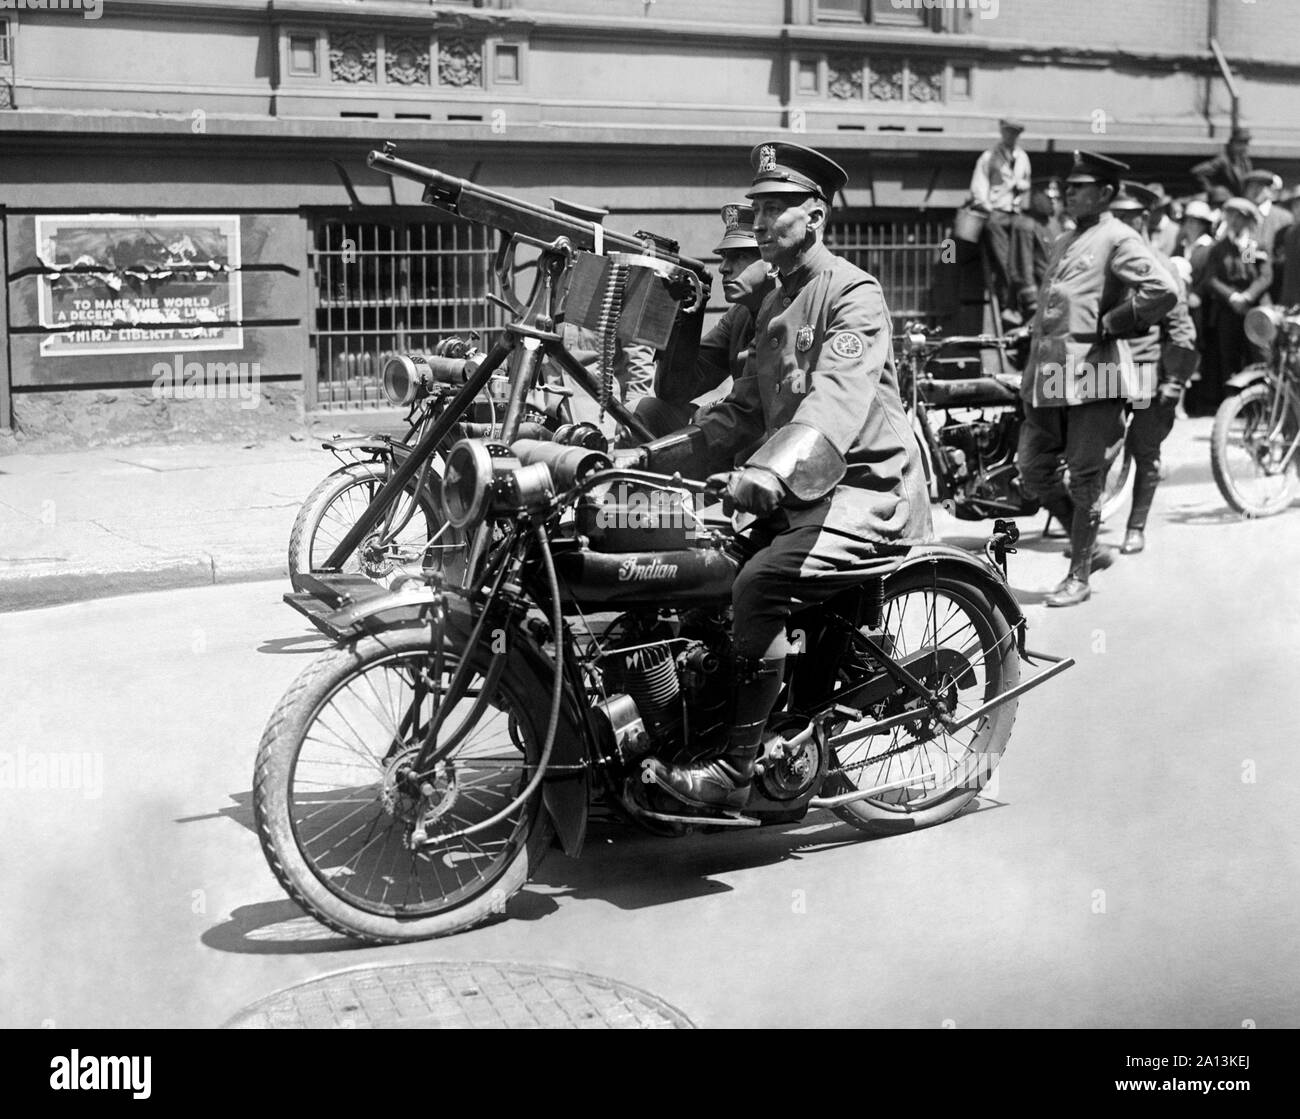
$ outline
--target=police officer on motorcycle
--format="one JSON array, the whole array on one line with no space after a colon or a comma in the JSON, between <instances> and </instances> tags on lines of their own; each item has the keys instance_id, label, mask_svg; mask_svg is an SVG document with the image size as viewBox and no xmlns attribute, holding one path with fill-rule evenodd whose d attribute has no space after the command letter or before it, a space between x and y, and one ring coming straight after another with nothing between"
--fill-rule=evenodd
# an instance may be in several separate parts
<instances>
[{"instance_id":1,"label":"police officer on motorcycle","mask_svg":"<svg viewBox=\"0 0 1300 1119\"><path fill-rule=\"evenodd\" d=\"M655 758L647 763L656 782L685 804L739 809L747 800L765 724L781 689L787 652L786 623L795 606L824 601L855 578L868 578L885 557L933 538L929 500L918 445L903 410L892 354L890 317L878 280L828 250L823 242L834 196L848 181L842 168L817 151L776 140L753 149L754 234L763 260L778 270L778 286L762 303L748 360L730 395L692 425L640 448L620 461L642 463L653 471L698 476L730 467L736 455L759 444L727 482L726 491L736 508L764 517L753 540L759 547L742 567L732 588L735 717L721 756L694 764L669 766Z\"/></svg>"},{"instance_id":2,"label":"police officer on motorcycle","mask_svg":"<svg viewBox=\"0 0 1300 1119\"><path fill-rule=\"evenodd\" d=\"M775 284L775 277L761 256L753 231L753 208L748 203L728 204L720 210L725 233L714 251L720 255L719 274L728 309L701 340L702 314L680 315L670 343L658 358L653 396L642 398L634 412L653 435L665 435L690 423L696 411L691 401L742 375L755 330L757 312Z\"/></svg>"}]
</instances>

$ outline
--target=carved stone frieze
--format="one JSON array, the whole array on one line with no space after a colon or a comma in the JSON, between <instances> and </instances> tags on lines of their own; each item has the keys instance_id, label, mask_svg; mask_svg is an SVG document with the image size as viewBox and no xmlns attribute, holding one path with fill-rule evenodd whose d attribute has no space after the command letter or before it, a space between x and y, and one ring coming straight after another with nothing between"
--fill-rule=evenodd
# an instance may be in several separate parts
<instances>
[{"instance_id":1,"label":"carved stone frieze","mask_svg":"<svg viewBox=\"0 0 1300 1119\"><path fill-rule=\"evenodd\" d=\"M440 40L438 47L438 76L440 85L462 88L483 86L483 44L481 40L456 37Z\"/></svg>"},{"instance_id":2,"label":"carved stone frieze","mask_svg":"<svg viewBox=\"0 0 1300 1119\"><path fill-rule=\"evenodd\" d=\"M430 81L431 52L428 39L423 37L388 35L385 40L385 74L387 83L401 85L428 85Z\"/></svg>"},{"instance_id":3,"label":"carved stone frieze","mask_svg":"<svg viewBox=\"0 0 1300 1119\"><path fill-rule=\"evenodd\" d=\"M377 40L374 34L352 31L331 31L329 39L330 80L352 84L374 84L377 80Z\"/></svg>"}]
</instances>

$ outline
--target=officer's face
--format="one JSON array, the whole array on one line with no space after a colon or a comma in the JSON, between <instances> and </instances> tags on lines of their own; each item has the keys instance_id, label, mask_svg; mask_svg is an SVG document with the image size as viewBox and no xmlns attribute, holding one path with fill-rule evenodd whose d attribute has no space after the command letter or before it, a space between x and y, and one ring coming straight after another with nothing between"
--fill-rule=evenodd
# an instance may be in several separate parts
<instances>
[{"instance_id":1,"label":"officer's face","mask_svg":"<svg viewBox=\"0 0 1300 1119\"><path fill-rule=\"evenodd\" d=\"M719 268L724 297L728 303L734 303L755 291L766 282L770 267L762 260L759 249L742 248L738 249L725 249L720 252L721 262Z\"/></svg>"},{"instance_id":2,"label":"officer's face","mask_svg":"<svg viewBox=\"0 0 1300 1119\"><path fill-rule=\"evenodd\" d=\"M1106 208L1114 192L1108 185L1092 182L1066 182L1065 187L1065 207L1070 216L1076 219L1097 214Z\"/></svg>"},{"instance_id":3,"label":"officer's face","mask_svg":"<svg viewBox=\"0 0 1300 1119\"><path fill-rule=\"evenodd\" d=\"M823 226L826 214L825 206L813 196L775 193L754 198L754 233L763 260L781 270L795 266L802 255L815 241L815 231Z\"/></svg>"}]
</instances>

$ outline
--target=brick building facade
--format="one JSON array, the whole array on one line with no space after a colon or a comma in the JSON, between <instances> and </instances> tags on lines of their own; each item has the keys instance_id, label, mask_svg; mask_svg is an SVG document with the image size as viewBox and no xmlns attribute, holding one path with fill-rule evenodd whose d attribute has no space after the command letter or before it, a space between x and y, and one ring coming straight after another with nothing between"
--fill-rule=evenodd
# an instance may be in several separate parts
<instances>
[{"instance_id":1,"label":"brick building facade","mask_svg":"<svg viewBox=\"0 0 1300 1119\"><path fill-rule=\"evenodd\" d=\"M1234 109L1210 41L1229 59L1257 164L1300 178L1300 141L1289 112L1300 43L1300 5L1209 0L1097 0L1086 6L1049 0L945 0L708 0L106 0L80 9L34 9L17 0L0 8L0 208L5 283L0 301L0 424L54 437L93 439L293 424L302 409L367 407L379 398L374 373L384 353L494 322L482 290L490 237L418 205L418 188L368 171L364 154L391 138L403 156L542 203L552 195L610 208L612 228L661 231L707 257L719 205L743 193L751 145L781 132L829 151L851 172L834 233L839 246L881 277L897 314L926 312L938 244L967 189L971 167L1005 113L1020 116L1036 171L1061 171L1072 147L1089 146L1132 162L1136 176L1187 190L1189 165L1220 149ZM167 399L151 391L162 363L256 363L265 406L236 415L220 401ZM102 259L108 244L134 261Z\"/></svg>"}]
</instances>

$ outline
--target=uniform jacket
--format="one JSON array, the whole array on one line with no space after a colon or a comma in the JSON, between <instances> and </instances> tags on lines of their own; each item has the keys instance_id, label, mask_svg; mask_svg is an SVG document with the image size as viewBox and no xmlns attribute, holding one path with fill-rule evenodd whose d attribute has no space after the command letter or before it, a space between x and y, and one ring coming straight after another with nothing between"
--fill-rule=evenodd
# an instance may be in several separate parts
<instances>
[{"instance_id":1,"label":"uniform jacket","mask_svg":"<svg viewBox=\"0 0 1300 1119\"><path fill-rule=\"evenodd\" d=\"M1013 153L1000 144L986 151L978 158L971 182L970 193L975 201L990 210L1010 212L1018 212L1030 189L1031 181L1031 167L1028 154L1018 146Z\"/></svg>"},{"instance_id":2,"label":"uniform jacket","mask_svg":"<svg viewBox=\"0 0 1300 1119\"><path fill-rule=\"evenodd\" d=\"M1128 341L1133 361L1148 364L1158 369L1158 383L1169 382L1185 383L1195 370L1196 332L1187 304L1187 289L1162 258L1160 264L1166 266L1177 293L1177 301L1173 307L1157 324L1134 336Z\"/></svg>"},{"instance_id":3,"label":"uniform jacket","mask_svg":"<svg viewBox=\"0 0 1300 1119\"><path fill-rule=\"evenodd\" d=\"M1117 341L1142 332L1169 312L1178 301L1174 280L1139 234L1106 212L1094 222L1085 222L1056 242L1039 295L1038 309L1033 322L1031 350L1022 380L1022 399L1037 407L1065 406L1103 399L1146 397L1152 386L1140 383L1124 345Z\"/></svg>"},{"instance_id":4,"label":"uniform jacket","mask_svg":"<svg viewBox=\"0 0 1300 1119\"><path fill-rule=\"evenodd\" d=\"M732 305L701 340L702 314L681 315L668 347L661 354L657 364L654 396L673 404L687 404L697 397L717 388L728 379L742 374L756 325L755 316L747 306L737 303Z\"/></svg>"},{"instance_id":5,"label":"uniform jacket","mask_svg":"<svg viewBox=\"0 0 1300 1119\"><path fill-rule=\"evenodd\" d=\"M698 423L707 445L708 470L727 469L733 456L790 423L804 424L824 436L845 461L846 473L828 497L807 509L787 511L791 527L815 523L823 529L816 549L824 555L854 557L853 539L916 544L933 538L928 491L917 441L902 406L893 359L891 321L878 280L818 244L798 271L781 279L759 310L753 343L743 374L727 399L714 406Z\"/></svg>"}]
</instances>

